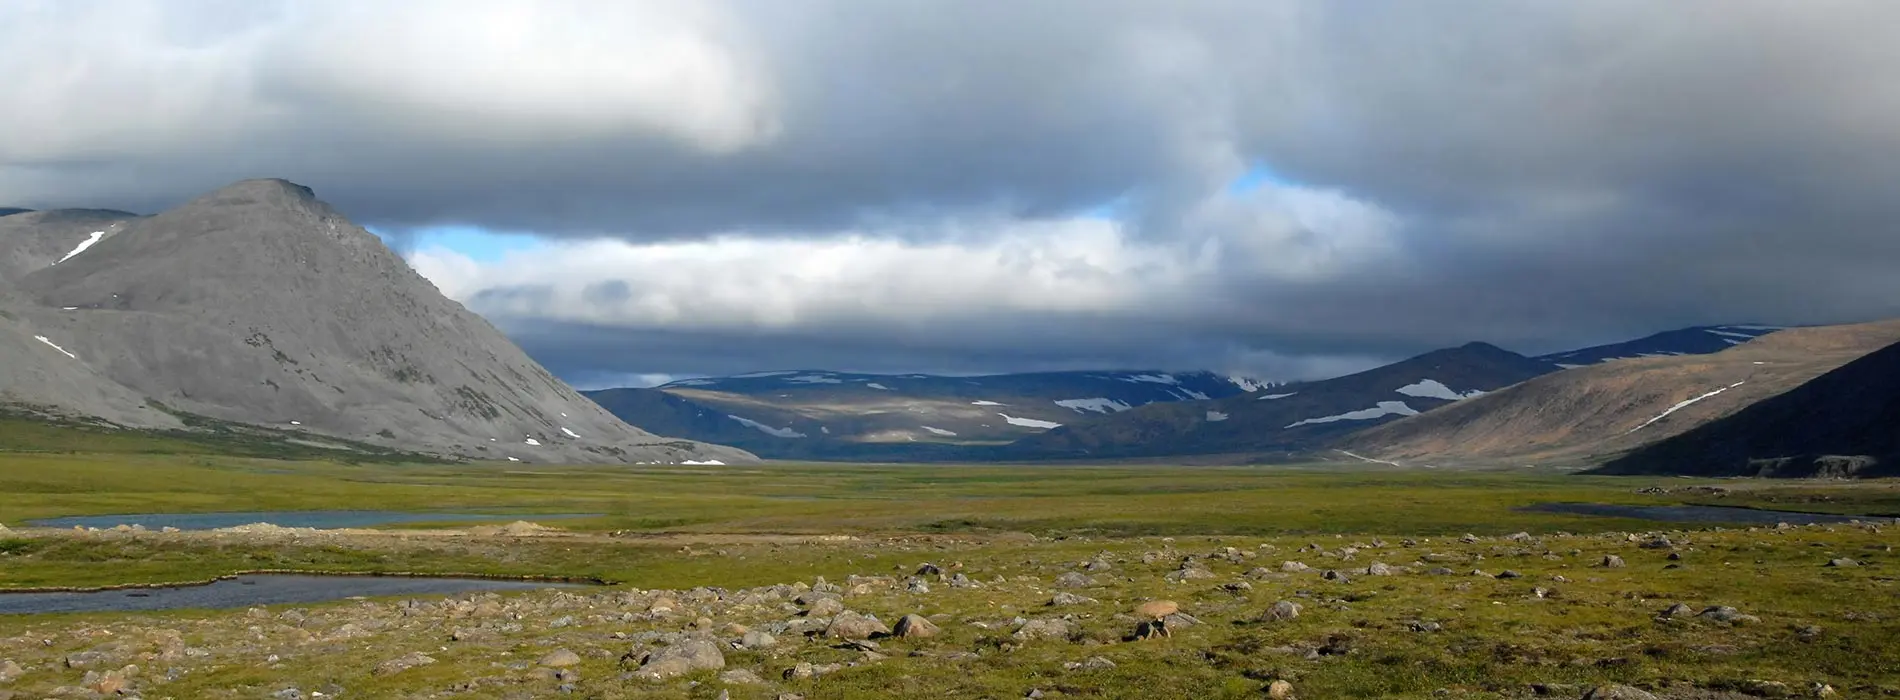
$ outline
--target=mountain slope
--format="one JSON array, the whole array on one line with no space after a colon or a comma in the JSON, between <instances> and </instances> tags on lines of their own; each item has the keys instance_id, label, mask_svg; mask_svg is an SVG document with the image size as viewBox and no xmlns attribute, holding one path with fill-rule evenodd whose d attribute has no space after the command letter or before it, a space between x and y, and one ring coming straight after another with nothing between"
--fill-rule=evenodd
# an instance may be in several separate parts
<instances>
[{"instance_id":1,"label":"mountain slope","mask_svg":"<svg viewBox=\"0 0 1900 700\"><path fill-rule=\"evenodd\" d=\"M1597 474L1675 474L1705 476L1829 477L1900 475L1900 343L1866 355L1782 394L1764 399L1735 413L1642 448L1605 464Z\"/></svg>"},{"instance_id":2,"label":"mountain slope","mask_svg":"<svg viewBox=\"0 0 1900 700\"><path fill-rule=\"evenodd\" d=\"M683 380L654 389L614 389L586 393L623 419L658 433L736 445L766 456L785 458L872 459L939 458L952 454L982 459L981 451L952 448L1001 445L1063 424L1161 402L1193 401L1238 395L1267 386L1259 381L1204 372L1114 371L1053 372L961 377L926 375L878 375L802 370Z\"/></svg>"},{"instance_id":3,"label":"mountain slope","mask_svg":"<svg viewBox=\"0 0 1900 700\"><path fill-rule=\"evenodd\" d=\"M1553 371L1556 367L1481 342L1440 350L1349 376L1277 387L1263 393L1216 400L1153 405L1066 426L1019 441L1004 450L1013 458L1077 458L1154 456L1229 453L1299 453L1358 428L1426 411Z\"/></svg>"},{"instance_id":4,"label":"mountain slope","mask_svg":"<svg viewBox=\"0 0 1900 700\"><path fill-rule=\"evenodd\" d=\"M1567 368L1590 365L1612 360L1651 357L1708 354L1715 353L1782 329L1780 326L1738 325L1693 327L1662 332L1638 339L1546 355L1535 358Z\"/></svg>"},{"instance_id":5,"label":"mountain slope","mask_svg":"<svg viewBox=\"0 0 1900 700\"><path fill-rule=\"evenodd\" d=\"M15 280L27 274L55 264L75 251L83 251L109 235L114 235L127 222L138 217L130 213L106 210L56 210L0 215L0 281Z\"/></svg>"},{"instance_id":6,"label":"mountain slope","mask_svg":"<svg viewBox=\"0 0 1900 700\"><path fill-rule=\"evenodd\" d=\"M1880 347L1900 340L1900 320L1858 325L1788 329L1712 355L1627 359L1566 370L1442 410L1366 430L1340 441L1336 447L1374 458L1404 462L1463 462L1520 464L1526 462L1589 462L1669 437L1793 388Z\"/></svg>"},{"instance_id":7,"label":"mountain slope","mask_svg":"<svg viewBox=\"0 0 1900 700\"><path fill-rule=\"evenodd\" d=\"M37 268L14 285L38 304L20 313L74 361L147 399L175 409L229 421L286 427L404 449L479 458L577 462L733 460L750 458L742 452L653 436L627 425L547 373L485 321L445 298L373 235L352 224L301 186L279 180L254 180L236 184L155 216L131 220L63 263Z\"/></svg>"}]
</instances>

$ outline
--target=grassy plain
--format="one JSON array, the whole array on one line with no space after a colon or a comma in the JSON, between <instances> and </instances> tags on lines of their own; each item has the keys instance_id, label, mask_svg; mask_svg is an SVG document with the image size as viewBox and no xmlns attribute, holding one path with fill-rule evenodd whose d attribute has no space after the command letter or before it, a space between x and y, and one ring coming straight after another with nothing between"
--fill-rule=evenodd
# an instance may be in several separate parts
<instances>
[{"instance_id":1,"label":"grassy plain","mask_svg":"<svg viewBox=\"0 0 1900 700\"><path fill-rule=\"evenodd\" d=\"M623 583L599 594L508 594L498 618L378 601L223 611L0 617L0 657L23 668L10 687L39 696L86 682L70 656L108 648L113 662L145 665L133 684L146 697L265 697L286 687L345 689L350 697L541 697L564 683L578 697L865 697L1167 697L1259 697L1272 680L1290 680L1302 697L1524 697L1544 691L1572 699L1601 683L1629 683L1675 698L1812 695L1822 683L1853 697L1900 696L1900 611L1887 531L1866 527L1669 530L1667 547L1646 548L1658 523L1516 511L1549 500L1645 504L1697 502L1853 513L1891 512L1900 501L1892 484L1780 484L1576 476L1562 473L1183 467L784 465L733 467L564 467L540 465L354 464L302 455L230 454L169 436L0 431L0 523L20 529L27 520L64 515L354 508L599 516L547 522L573 532L551 537L478 537L420 526L351 536L0 532L0 587L83 586L190 580L255 568L593 576ZM723 682L708 670L660 684L631 678L639 653L682 631L720 637L728 623L764 629L800 619L789 598L747 605L740 589L857 577L864 587L844 592L847 606L889 622L915 611L944 627L933 640L883 640L879 656L785 633L773 650L727 650L727 668L756 671L764 685ZM1159 641L1125 642L1138 601L1170 598L1203 622ZM1733 625L1700 618L1655 619L1671 603L1732 606L1758 620ZM582 656L572 678L552 680L530 662L558 646ZM1058 640L1017 639L1018 619L1064 618L1073 629ZM947 577L923 576L930 592L914 592L906 582L924 561L967 575L981 587L950 586ZM1094 602L1049 608L1058 576L1074 571L1092 579L1074 592ZM376 664L419 650L441 662L401 673L374 674ZM1306 612L1292 622L1259 620L1277 600L1300 602ZM799 662L849 664L811 678L780 677ZM1727 495L1639 490L1711 484L1731 489ZM174 633L200 657L141 642ZM679 612L653 613L653 599L679 597ZM699 586L726 591L705 601L686 593ZM1621 569L1596 566L1606 554L1629 560ZM1281 571L1283 560L1311 564L1312 572ZM1099 655L1115 665L1067 668ZM450 641L462 626L488 632ZM1366 571L1374 562L1394 567L1391 576ZM1213 576L1180 579L1185 565ZM1824 567L1842 556L1861 566Z\"/></svg>"}]
</instances>

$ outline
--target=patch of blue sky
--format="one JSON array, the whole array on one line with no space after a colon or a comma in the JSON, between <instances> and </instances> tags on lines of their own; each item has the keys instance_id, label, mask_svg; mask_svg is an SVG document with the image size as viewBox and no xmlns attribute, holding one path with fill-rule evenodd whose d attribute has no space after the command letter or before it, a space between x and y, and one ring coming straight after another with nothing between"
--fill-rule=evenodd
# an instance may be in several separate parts
<instances>
[{"instance_id":1,"label":"patch of blue sky","mask_svg":"<svg viewBox=\"0 0 1900 700\"><path fill-rule=\"evenodd\" d=\"M369 229L401 252L438 247L458 253L478 263L497 262L508 254L536 249L546 245L542 239L532 234L494 231L474 226L451 225L426 227L411 230L406 235L374 228Z\"/></svg>"}]
</instances>

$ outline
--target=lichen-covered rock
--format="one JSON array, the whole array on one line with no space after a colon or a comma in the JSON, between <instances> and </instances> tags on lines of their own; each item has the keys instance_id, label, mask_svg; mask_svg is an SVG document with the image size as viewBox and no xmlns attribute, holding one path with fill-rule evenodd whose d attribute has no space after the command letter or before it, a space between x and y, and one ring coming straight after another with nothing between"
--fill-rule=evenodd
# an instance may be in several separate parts
<instances>
[{"instance_id":1,"label":"lichen-covered rock","mask_svg":"<svg viewBox=\"0 0 1900 700\"><path fill-rule=\"evenodd\" d=\"M725 665L725 659L717 645L707 640L692 639L685 640L648 654L635 676L654 681L666 680L697 671L722 669Z\"/></svg>"},{"instance_id":2,"label":"lichen-covered rock","mask_svg":"<svg viewBox=\"0 0 1900 700\"><path fill-rule=\"evenodd\" d=\"M895 636L905 638L927 638L934 637L940 632L940 628L922 615L910 614L899 619L893 630Z\"/></svg>"}]
</instances>

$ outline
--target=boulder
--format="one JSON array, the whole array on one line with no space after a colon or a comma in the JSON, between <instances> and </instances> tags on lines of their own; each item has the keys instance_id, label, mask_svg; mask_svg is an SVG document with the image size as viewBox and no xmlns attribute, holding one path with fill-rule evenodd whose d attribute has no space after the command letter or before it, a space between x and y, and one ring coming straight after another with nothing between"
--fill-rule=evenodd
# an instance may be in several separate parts
<instances>
[{"instance_id":1,"label":"boulder","mask_svg":"<svg viewBox=\"0 0 1900 700\"><path fill-rule=\"evenodd\" d=\"M1604 568L1622 568L1626 566L1625 562L1620 556L1614 555L1605 555L1600 562L1600 566ZM1607 687L1626 687L1624 686L1604 686Z\"/></svg>"},{"instance_id":2,"label":"boulder","mask_svg":"<svg viewBox=\"0 0 1900 700\"><path fill-rule=\"evenodd\" d=\"M893 630L893 634L898 637L909 638L928 638L936 636L940 631L939 627L923 616L916 614L909 614L899 619Z\"/></svg>"},{"instance_id":3,"label":"boulder","mask_svg":"<svg viewBox=\"0 0 1900 700\"><path fill-rule=\"evenodd\" d=\"M1268 622L1290 621L1298 618L1302 610L1299 604L1289 601L1282 600L1275 603L1262 613L1260 620Z\"/></svg>"},{"instance_id":4,"label":"boulder","mask_svg":"<svg viewBox=\"0 0 1900 700\"><path fill-rule=\"evenodd\" d=\"M759 630L747 630L740 639L739 645L743 648L750 650L760 650L774 647L777 643L776 639L772 634Z\"/></svg>"},{"instance_id":5,"label":"boulder","mask_svg":"<svg viewBox=\"0 0 1900 700\"><path fill-rule=\"evenodd\" d=\"M1629 686L1617 684L1611 684L1593 688L1584 695L1584 700L1658 700L1657 696L1642 690Z\"/></svg>"},{"instance_id":6,"label":"boulder","mask_svg":"<svg viewBox=\"0 0 1900 700\"><path fill-rule=\"evenodd\" d=\"M858 614L854 612L846 611L835 616L825 631L826 637L848 640L857 640L868 639L875 635L888 634L892 632L885 624L873 617Z\"/></svg>"},{"instance_id":7,"label":"boulder","mask_svg":"<svg viewBox=\"0 0 1900 700\"><path fill-rule=\"evenodd\" d=\"M536 665L553 668L563 668L578 665L582 662L581 656L567 649L558 649L542 656Z\"/></svg>"},{"instance_id":8,"label":"boulder","mask_svg":"<svg viewBox=\"0 0 1900 700\"><path fill-rule=\"evenodd\" d=\"M1266 696L1272 700L1290 700L1295 697L1294 690L1292 684L1285 680L1275 680L1269 684L1266 690Z\"/></svg>"},{"instance_id":9,"label":"boulder","mask_svg":"<svg viewBox=\"0 0 1900 700\"><path fill-rule=\"evenodd\" d=\"M1057 577L1054 582L1055 586L1063 588L1082 588L1092 586L1095 582L1087 576L1078 572L1067 572Z\"/></svg>"},{"instance_id":10,"label":"boulder","mask_svg":"<svg viewBox=\"0 0 1900 700\"><path fill-rule=\"evenodd\" d=\"M1051 600L1047 605L1056 607L1063 606L1092 604L1098 602L1094 599L1063 591L1054 594Z\"/></svg>"},{"instance_id":11,"label":"boulder","mask_svg":"<svg viewBox=\"0 0 1900 700\"><path fill-rule=\"evenodd\" d=\"M635 675L646 680L657 681L665 680L701 670L716 670L725 667L725 660L717 644L704 640L685 640L648 654Z\"/></svg>"}]
</instances>

